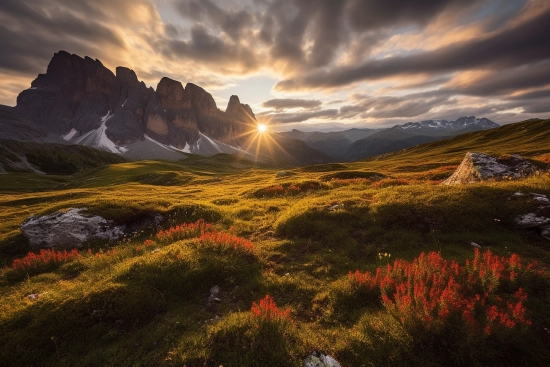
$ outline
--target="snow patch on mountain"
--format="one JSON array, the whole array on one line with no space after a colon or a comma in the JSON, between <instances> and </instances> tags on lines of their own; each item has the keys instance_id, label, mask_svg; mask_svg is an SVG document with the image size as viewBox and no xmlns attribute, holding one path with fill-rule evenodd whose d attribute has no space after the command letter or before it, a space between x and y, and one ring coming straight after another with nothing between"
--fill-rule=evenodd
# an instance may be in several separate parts
<instances>
[{"instance_id":1,"label":"snow patch on mountain","mask_svg":"<svg viewBox=\"0 0 550 367\"><path fill-rule=\"evenodd\" d=\"M93 147L111 152L117 154L121 154L125 152L126 148L117 145L108 138L106 134L106 128L107 130L106 122L115 115L111 114L109 110L106 115L101 118L101 125L96 129L91 130L88 132L72 141L73 143L90 147Z\"/></svg>"},{"instance_id":2,"label":"snow patch on mountain","mask_svg":"<svg viewBox=\"0 0 550 367\"><path fill-rule=\"evenodd\" d=\"M61 136L64 140L69 141L75 137L75 135L79 132L76 129L72 128L70 132L66 134Z\"/></svg>"},{"instance_id":3,"label":"snow patch on mountain","mask_svg":"<svg viewBox=\"0 0 550 367\"><path fill-rule=\"evenodd\" d=\"M413 130L429 128L436 129L459 130L472 126L476 126L482 129L488 129L498 127L499 125L492 121L486 118L478 118L474 116L464 116L454 121L444 120L427 120L419 122L408 122L404 124L400 125L396 125L395 127L399 126L406 130Z\"/></svg>"}]
</instances>

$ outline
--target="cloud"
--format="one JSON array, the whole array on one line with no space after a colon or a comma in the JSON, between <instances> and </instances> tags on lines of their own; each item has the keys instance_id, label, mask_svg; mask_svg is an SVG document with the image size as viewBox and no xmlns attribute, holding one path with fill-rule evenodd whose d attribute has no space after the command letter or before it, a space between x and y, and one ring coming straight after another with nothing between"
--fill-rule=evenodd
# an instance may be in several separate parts
<instances>
[{"instance_id":1,"label":"cloud","mask_svg":"<svg viewBox=\"0 0 550 367\"><path fill-rule=\"evenodd\" d=\"M358 66L352 66L338 67L327 70L315 71L305 76L281 81L275 86L276 90L285 91L321 88L332 88L368 80L375 80L402 75L427 74L435 74L480 68L491 68L504 69L541 61L550 58L550 49L548 45L547 30L550 23L550 8L535 17L516 26L488 36L473 39L434 50L405 56L394 56L381 59L369 60Z\"/></svg>"},{"instance_id":2,"label":"cloud","mask_svg":"<svg viewBox=\"0 0 550 367\"><path fill-rule=\"evenodd\" d=\"M13 104L18 91L28 86L38 73L43 73L53 54L59 50L99 59L112 70L119 65L130 67L149 85L155 86L162 76L197 84L212 91L259 74L278 78L276 98L266 97L249 103L272 109L263 115L283 124L320 121L366 123L437 117L452 118L444 113L483 113L508 119L546 112L548 103L550 55L547 38L550 21L550 2L540 0L354 0L44 0L32 2L4 0L0 3L0 75L6 88L0 93L0 102ZM323 109L327 105L348 103L339 109ZM293 108L305 109L297 112L284 112ZM253 85L254 90L262 90L263 86Z\"/></svg>"},{"instance_id":3,"label":"cloud","mask_svg":"<svg viewBox=\"0 0 550 367\"><path fill-rule=\"evenodd\" d=\"M262 107L269 108L273 108L277 110L280 110L296 108L302 108L309 109L318 107L323 103L319 100L295 99L272 99L262 103Z\"/></svg>"},{"instance_id":4,"label":"cloud","mask_svg":"<svg viewBox=\"0 0 550 367\"><path fill-rule=\"evenodd\" d=\"M352 0L348 2L347 11L352 27L357 30L366 30L380 28L401 23L413 23L424 24L437 15L450 7L463 7L473 3L475 0L419 0L413 1L391 0Z\"/></svg>"},{"instance_id":5,"label":"cloud","mask_svg":"<svg viewBox=\"0 0 550 367\"><path fill-rule=\"evenodd\" d=\"M284 113L263 115L270 119L272 123L287 123L302 122L314 118L333 118L338 115L338 109L325 109L327 110L322 110L310 112Z\"/></svg>"}]
</instances>

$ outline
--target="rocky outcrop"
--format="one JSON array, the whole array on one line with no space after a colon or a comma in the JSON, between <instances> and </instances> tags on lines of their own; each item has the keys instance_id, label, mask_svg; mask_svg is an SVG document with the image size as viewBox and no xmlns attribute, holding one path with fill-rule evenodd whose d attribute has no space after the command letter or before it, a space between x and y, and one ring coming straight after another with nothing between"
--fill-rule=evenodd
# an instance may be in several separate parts
<instances>
[{"instance_id":1,"label":"rocky outcrop","mask_svg":"<svg viewBox=\"0 0 550 367\"><path fill-rule=\"evenodd\" d=\"M18 114L53 133L64 134L74 128L80 131L88 131L100 126L100 117L105 115L108 110L113 110L118 99L119 87L115 75L98 60L94 60L88 57L82 58L76 55L71 55L63 50L55 54L48 66L46 74L40 74L31 84L31 88L24 91L17 98L17 110Z\"/></svg>"},{"instance_id":2,"label":"rocky outcrop","mask_svg":"<svg viewBox=\"0 0 550 367\"><path fill-rule=\"evenodd\" d=\"M442 184L448 185L465 184L491 180L506 180L523 178L534 174L538 171L537 167L519 156L515 155L497 158L483 153L468 152L458 168L449 178L445 180Z\"/></svg>"},{"instance_id":3,"label":"rocky outcrop","mask_svg":"<svg viewBox=\"0 0 550 367\"><path fill-rule=\"evenodd\" d=\"M100 216L95 216L87 215L84 208L73 208L65 212L56 212L52 214L37 217L33 216L27 219L21 226L21 230L23 234L28 240L32 249L45 248L67 248L80 247L87 241L94 239L107 240L105 241L120 239L124 233L123 228L115 225L114 222L106 220Z\"/></svg>"},{"instance_id":4,"label":"rocky outcrop","mask_svg":"<svg viewBox=\"0 0 550 367\"><path fill-rule=\"evenodd\" d=\"M126 147L149 137L165 145L187 152L200 153L200 132L208 137L230 145L239 145L244 135L255 128L256 120L249 106L240 103L238 97L232 96L225 112L218 109L212 95L197 85L188 83L184 89L180 82L162 77L155 90L139 81L134 71L124 67L118 67L115 75L99 61L61 51L54 55L45 74L41 74L32 82L31 87L18 95L16 110L17 114L44 129L73 143L92 146L122 154L127 151Z\"/></svg>"},{"instance_id":5,"label":"rocky outcrop","mask_svg":"<svg viewBox=\"0 0 550 367\"><path fill-rule=\"evenodd\" d=\"M157 87L156 92L149 104L146 111L145 125L146 133L161 143L181 149L195 144L199 138L199 131L194 109L192 107L190 98L180 82L165 77L162 78Z\"/></svg>"},{"instance_id":6,"label":"rocky outcrop","mask_svg":"<svg viewBox=\"0 0 550 367\"><path fill-rule=\"evenodd\" d=\"M239 146L246 138L247 133L256 129L256 120L251 108L247 105L241 104L237 96L231 96L231 97L225 112L218 109L212 96L202 88L191 83L187 83L185 89L189 94L193 108L196 114L198 126L200 131L207 136L228 144Z\"/></svg>"},{"instance_id":7,"label":"rocky outcrop","mask_svg":"<svg viewBox=\"0 0 550 367\"><path fill-rule=\"evenodd\" d=\"M117 145L125 146L143 138L145 131L145 126L143 122L145 118L145 111L155 92L152 88L147 88L144 82L139 82L137 76L133 70L123 67L116 67L116 77L120 87L120 92L113 116L107 123L107 136Z\"/></svg>"},{"instance_id":8,"label":"rocky outcrop","mask_svg":"<svg viewBox=\"0 0 550 367\"><path fill-rule=\"evenodd\" d=\"M533 212L517 216L515 222L518 228L538 230L542 236L548 240L550 240L550 199L545 195L534 193L530 193L530 199L539 206ZM510 198L517 198L525 196L523 193L516 193Z\"/></svg>"}]
</instances>

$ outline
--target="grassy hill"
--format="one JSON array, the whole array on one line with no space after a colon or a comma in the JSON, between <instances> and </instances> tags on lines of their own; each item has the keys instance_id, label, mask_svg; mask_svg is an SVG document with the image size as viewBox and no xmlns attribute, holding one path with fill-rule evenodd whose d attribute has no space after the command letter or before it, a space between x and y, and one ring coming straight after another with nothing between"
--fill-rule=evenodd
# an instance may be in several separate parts
<instances>
[{"instance_id":1,"label":"grassy hill","mask_svg":"<svg viewBox=\"0 0 550 367\"><path fill-rule=\"evenodd\" d=\"M514 192L550 194L550 173L516 181L494 182L458 187L436 185L453 171L468 150L502 155L520 153L545 168L550 157L550 120L524 122L428 144L362 162L308 166L290 170L290 176L278 178L277 171L232 156L192 157L180 162L144 161L118 163L65 176L12 173L0 175L0 344L0 364L8 366L31 365L58 366L301 366L301 359L314 350L323 350L338 359L342 366L547 365L550 353L550 281L542 272L550 268L550 244L536 232L516 229L513 218L538 208L527 196L508 200ZM465 313L452 313L445 323L399 317L417 314L388 306L378 288L370 288L361 274L387 268L396 258L410 261L433 250L484 281L467 288L469 292L488 291L487 305L504 305L502 310L517 315L514 326L506 325L490 306L461 304ZM18 228L27 217L73 207L86 207L91 212L121 223L135 223L149 214L161 214L166 219L161 228L144 228L115 243L89 243L77 256L50 265L39 263L36 268L14 269L13 260L25 258L30 247ZM484 276L473 268L474 250L471 241L499 256ZM506 261L518 262L513 253L519 254L523 267L500 271L509 277L496 284L494 271ZM202 219L214 226L201 229L168 230L182 223L193 223ZM208 302L211 287L220 286L219 302ZM258 303L268 294L277 303L268 309ZM518 305L518 286L529 295ZM447 298L457 304L470 298ZM535 260L539 263L527 269L527 264ZM462 321L467 316L475 320L470 323ZM507 311L507 301L515 311Z\"/></svg>"},{"instance_id":2,"label":"grassy hill","mask_svg":"<svg viewBox=\"0 0 550 367\"><path fill-rule=\"evenodd\" d=\"M53 143L32 142L28 141L24 142L12 140L6 140L0 139L0 172L34 172L46 174L70 175L86 169L104 166L110 164L124 162L125 159L115 154L77 145L68 145Z\"/></svg>"}]
</instances>

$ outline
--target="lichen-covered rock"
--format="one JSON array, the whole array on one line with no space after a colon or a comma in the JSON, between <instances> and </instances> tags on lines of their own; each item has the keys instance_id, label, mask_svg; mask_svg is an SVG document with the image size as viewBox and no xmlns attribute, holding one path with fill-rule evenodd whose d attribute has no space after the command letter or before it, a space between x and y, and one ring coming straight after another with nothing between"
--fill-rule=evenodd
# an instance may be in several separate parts
<instances>
[{"instance_id":1,"label":"lichen-covered rock","mask_svg":"<svg viewBox=\"0 0 550 367\"><path fill-rule=\"evenodd\" d=\"M442 183L448 185L465 184L491 180L502 180L517 179L530 176L538 171L537 167L519 156L515 155L497 158L483 153L468 152L458 168L450 177Z\"/></svg>"},{"instance_id":2,"label":"lichen-covered rock","mask_svg":"<svg viewBox=\"0 0 550 367\"><path fill-rule=\"evenodd\" d=\"M318 351L315 351L303 360L303 367L342 367L335 359L330 356Z\"/></svg>"},{"instance_id":3,"label":"lichen-covered rock","mask_svg":"<svg viewBox=\"0 0 550 367\"><path fill-rule=\"evenodd\" d=\"M115 225L113 221L107 220L100 216L85 215L86 208L73 208L65 212L59 211L48 215L40 216L34 216L27 218L21 226L21 230L24 235L29 241L31 248L35 249L42 248L65 248L80 247L87 241L92 239L109 240L115 240L121 238L124 233L123 228Z\"/></svg>"},{"instance_id":4,"label":"lichen-covered rock","mask_svg":"<svg viewBox=\"0 0 550 367\"><path fill-rule=\"evenodd\" d=\"M515 223L519 228L528 229L538 229L543 237L550 240L550 201L546 195L531 193L532 200L538 204L544 204L537 208L534 212L520 215L515 218ZM524 194L516 193L511 197L520 197Z\"/></svg>"}]
</instances>

